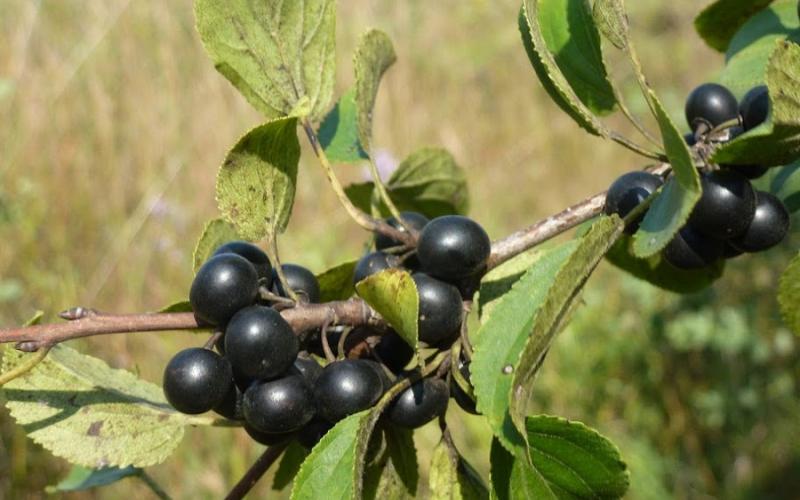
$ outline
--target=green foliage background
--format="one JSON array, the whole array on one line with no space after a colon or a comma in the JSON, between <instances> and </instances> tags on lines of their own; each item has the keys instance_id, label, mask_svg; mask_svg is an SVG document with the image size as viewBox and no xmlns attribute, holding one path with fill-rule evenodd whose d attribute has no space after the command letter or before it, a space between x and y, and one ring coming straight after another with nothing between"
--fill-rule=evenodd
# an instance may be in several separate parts
<instances>
[{"instance_id":1,"label":"green foliage background","mask_svg":"<svg viewBox=\"0 0 800 500\"><path fill-rule=\"evenodd\" d=\"M52 313L78 303L112 311L154 310L186 295L192 272L192 246L205 221L216 215L214 185L216 170L229 146L260 121L258 115L213 68L194 33L191 1L12 0L0 3L0 244L0 325L20 324L37 308ZM633 474L630 498L791 498L800 487L800 402L800 344L777 317L776 280L800 243L796 235L779 250L733 261L713 289L686 297L660 292L604 264L589 285L574 322L555 344L540 376L537 410L584 421L618 442ZM550 101L532 73L517 32L518 3L483 0L404 1L352 0L339 2L337 96L352 86L351 52L369 25L387 31L395 45L399 62L385 75L376 109L374 147L400 159L426 144L445 146L466 169L471 188L471 212L496 238L606 187L616 175L641 166L641 161L617 146L584 133ZM628 2L634 38L647 74L676 123L682 124L682 101L687 92L722 68L723 57L704 46L691 25L703 4L692 0ZM283 257L319 271L360 254L365 237L338 206L305 143L294 215L280 246ZM148 472L177 498L216 498L225 492L262 450L240 430L189 429L174 458ZM4 409L0 409L0 499L37 495L65 474L68 466L30 442ZM157 383L170 355L200 340L185 334L114 336L72 344ZM460 449L486 478L488 467L489 432L482 420L462 414L454 405L449 418ZM128 479L107 489L72 495L83 498L149 494L136 479ZM415 434L424 478L438 434L429 427ZM646 109L631 78L623 89L635 113ZM364 170L345 166L340 175L352 181L364 180ZM258 495L268 493L271 476L257 486Z\"/></svg>"}]
</instances>

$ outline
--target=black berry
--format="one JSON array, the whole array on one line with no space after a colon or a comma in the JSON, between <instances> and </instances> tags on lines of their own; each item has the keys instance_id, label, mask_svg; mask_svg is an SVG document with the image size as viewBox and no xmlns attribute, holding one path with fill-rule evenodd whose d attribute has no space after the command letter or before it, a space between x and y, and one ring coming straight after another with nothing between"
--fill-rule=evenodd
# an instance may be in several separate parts
<instances>
[{"instance_id":1,"label":"black berry","mask_svg":"<svg viewBox=\"0 0 800 500\"><path fill-rule=\"evenodd\" d=\"M748 179L738 173L728 170L720 170L701 175L702 194L689 219L689 224L696 230L706 235L720 240L737 237L744 233L752 220L755 209L755 193Z\"/></svg>"},{"instance_id":2,"label":"black berry","mask_svg":"<svg viewBox=\"0 0 800 500\"><path fill-rule=\"evenodd\" d=\"M453 376L451 379L451 394L461 408L465 411L471 414L477 415L476 402L458 383ZM458 366L459 372L466 382L470 383L470 362L468 361L460 360Z\"/></svg>"},{"instance_id":3,"label":"black berry","mask_svg":"<svg viewBox=\"0 0 800 500\"><path fill-rule=\"evenodd\" d=\"M429 221L427 217L417 212L401 212L400 214L405 223L413 229L420 231L424 228ZM401 242L377 232L375 239L375 246L377 250L382 250L403 245ZM393 216L385 220L389 225L401 231L405 231L405 229Z\"/></svg>"},{"instance_id":4,"label":"black berry","mask_svg":"<svg viewBox=\"0 0 800 500\"><path fill-rule=\"evenodd\" d=\"M311 389L301 375L291 375L286 377L270 381L256 382L245 391L243 399L243 414L247 423L258 431L275 434L294 432L306 425L315 416L315 405Z\"/></svg>"},{"instance_id":5,"label":"black berry","mask_svg":"<svg viewBox=\"0 0 800 500\"><path fill-rule=\"evenodd\" d=\"M747 252L757 252L769 249L780 243L785 237L788 232L790 224L790 216L784 204L776 197L769 193L758 191L756 195L757 200L754 218L743 235L731 241L731 245L737 249Z\"/></svg>"},{"instance_id":6,"label":"black berry","mask_svg":"<svg viewBox=\"0 0 800 500\"><path fill-rule=\"evenodd\" d=\"M299 343L291 327L276 310L265 306L256 305L243 309L231 318L225 333L225 352L238 376L253 379L266 379L278 376L287 371L295 361L299 348Z\"/></svg>"},{"instance_id":7,"label":"black berry","mask_svg":"<svg viewBox=\"0 0 800 500\"><path fill-rule=\"evenodd\" d=\"M723 164L719 167L736 172L750 180L757 179L763 176L768 170L768 168L763 166L757 165L735 165Z\"/></svg>"},{"instance_id":8,"label":"black berry","mask_svg":"<svg viewBox=\"0 0 800 500\"><path fill-rule=\"evenodd\" d=\"M298 443L302 446L308 449L312 449L333 426L330 422L318 417L315 417L298 432L296 436Z\"/></svg>"},{"instance_id":9,"label":"black berry","mask_svg":"<svg viewBox=\"0 0 800 500\"><path fill-rule=\"evenodd\" d=\"M382 391L385 392L390 389L393 384L393 380L389 376L384 368L382 364L374 360L368 359L362 359L361 362L365 363L374 369L376 373L381 380L382 386Z\"/></svg>"},{"instance_id":10,"label":"black berry","mask_svg":"<svg viewBox=\"0 0 800 500\"><path fill-rule=\"evenodd\" d=\"M397 267L398 261L397 257L380 251L376 251L363 256L357 263L355 267L353 279L354 284L359 282L374 274L386 269Z\"/></svg>"},{"instance_id":11,"label":"black berry","mask_svg":"<svg viewBox=\"0 0 800 500\"><path fill-rule=\"evenodd\" d=\"M443 380L434 378L427 378L413 384L396 398L388 410L388 416L391 422L399 426L409 428L418 428L437 417L443 415L447 408L449 397L449 390L447 385Z\"/></svg>"},{"instance_id":12,"label":"black berry","mask_svg":"<svg viewBox=\"0 0 800 500\"><path fill-rule=\"evenodd\" d=\"M712 83L706 83L694 89L687 98L685 109L686 120L693 132L702 124L712 128L738 118L738 103L734 95L724 86Z\"/></svg>"},{"instance_id":13,"label":"black berry","mask_svg":"<svg viewBox=\"0 0 800 500\"><path fill-rule=\"evenodd\" d=\"M394 373L399 373L410 362L414 355L414 349L393 330L382 335L380 339L373 349L382 362Z\"/></svg>"},{"instance_id":14,"label":"black berry","mask_svg":"<svg viewBox=\"0 0 800 500\"><path fill-rule=\"evenodd\" d=\"M313 387L317 380L323 369L313 358L305 356L298 356L294 363L294 367L304 378L310 387Z\"/></svg>"},{"instance_id":15,"label":"black berry","mask_svg":"<svg viewBox=\"0 0 800 500\"><path fill-rule=\"evenodd\" d=\"M466 217L454 215L449 215L436 218L427 224L422 231L418 242L417 255L425 272L449 282L454 282L483 270L491 252L491 242L487 233L478 223Z\"/></svg>"},{"instance_id":16,"label":"black berry","mask_svg":"<svg viewBox=\"0 0 800 500\"><path fill-rule=\"evenodd\" d=\"M321 416L330 422L336 422L347 416L369 408L379 399L383 391L383 383L373 367L361 360L344 360L331 363L324 368L314 387L314 394Z\"/></svg>"},{"instance_id":17,"label":"black berry","mask_svg":"<svg viewBox=\"0 0 800 500\"><path fill-rule=\"evenodd\" d=\"M233 376L231 367L228 361L213 351L201 348L190 348L181 351L172 358L166 366L163 378L163 387L166 398L175 409L185 414L199 414L210 410L221 403L229 391Z\"/></svg>"},{"instance_id":18,"label":"black berry","mask_svg":"<svg viewBox=\"0 0 800 500\"><path fill-rule=\"evenodd\" d=\"M251 243L243 241L231 241L221 246L215 250L214 256L229 253L237 254L250 262L255 268L259 278L266 287L271 286L272 280L272 267L268 257L262 249Z\"/></svg>"},{"instance_id":19,"label":"black berry","mask_svg":"<svg viewBox=\"0 0 800 500\"><path fill-rule=\"evenodd\" d=\"M213 325L224 325L237 311L254 303L258 294L258 275L253 265L243 257L235 254L226 253L211 258L199 269L192 283L190 294L190 301L195 315L200 321Z\"/></svg>"},{"instance_id":20,"label":"black berry","mask_svg":"<svg viewBox=\"0 0 800 500\"><path fill-rule=\"evenodd\" d=\"M624 174L614 181L607 192L604 212L609 215L616 214L624 218L653 193L662 186L663 182L661 177L650 173L637 171ZM636 219L626 226L625 232L629 234L635 233L644 217L643 213Z\"/></svg>"},{"instance_id":21,"label":"black berry","mask_svg":"<svg viewBox=\"0 0 800 500\"><path fill-rule=\"evenodd\" d=\"M709 237L697 232L690 226L685 226L670 242L665 248L662 255L667 262L680 269L699 269L713 264L723 256L724 242Z\"/></svg>"},{"instance_id":22,"label":"black berry","mask_svg":"<svg viewBox=\"0 0 800 500\"><path fill-rule=\"evenodd\" d=\"M416 285L419 298L419 312L418 333L419 339L430 345L436 345L453 339L459 334L463 316L463 308L461 295L456 287L433 278L423 273L415 273L412 277Z\"/></svg>"},{"instance_id":23,"label":"black berry","mask_svg":"<svg viewBox=\"0 0 800 500\"><path fill-rule=\"evenodd\" d=\"M281 268L285 276L289 286L302 300L306 300L311 303L317 303L320 299L320 291L319 284L314 274L305 267L294 264L282 264ZM273 291L277 294L284 297L288 297L279 279L275 270L273 270Z\"/></svg>"},{"instance_id":24,"label":"black berry","mask_svg":"<svg viewBox=\"0 0 800 500\"><path fill-rule=\"evenodd\" d=\"M770 103L768 89L765 85L760 85L747 92L740 103L739 110L742 120L743 130L748 131L758 126L767 120L770 108Z\"/></svg>"},{"instance_id":25,"label":"black berry","mask_svg":"<svg viewBox=\"0 0 800 500\"><path fill-rule=\"evenodd\" d=\"M242 404L243 392L239 389L235 383L232 382L223 400L217 405L212 408L217 413L231 420L243 420Z\"/></svg>"},{"instance_id":26,"label":"black berry","mask_svg":"<svg viewBox=\"0 0 800 500\"><path fill-rule=\"evenodd\" d=\"M244 428L247 433L252 439L261 444L267 446L271 446L282 443L293 437L294 433L282 433L280 434L268 433L260 431L245 422Z\"/></svg>"}]
</instances>

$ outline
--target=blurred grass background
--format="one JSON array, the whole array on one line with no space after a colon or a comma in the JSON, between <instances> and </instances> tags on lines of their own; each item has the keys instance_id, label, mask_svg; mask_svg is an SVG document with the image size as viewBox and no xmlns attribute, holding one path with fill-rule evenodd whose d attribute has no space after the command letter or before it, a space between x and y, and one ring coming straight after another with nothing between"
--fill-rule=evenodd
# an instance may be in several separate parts
<instances>
[{"instance_id":1,"label":"blurred grass background","mask_svg":"<svg viewBox=\"0 0 800 500\"><path fill-rule=\"evenodd\" d=\"M227 149L260 118L207 60L193 28L192 1L1 0L0 9L0 319L2 327L22 323L37 308L52 314L77 304L118 312L153 310L188 294L192 247L206 220L217 215L213 194L215 172ZM540 377L538 410L581 420L616 439L633 472L630 498L798 498L800 471L798 383L800 368L797 339L779 324L774 293L779 273L792 254L789 244L764 256L739 258L712 290L685 298L659 291L604 265L588 286L583 307L550 354ZM472 214L496 238L606 187L620 173L643 166L641 160L614 145L585 134L549 101L531 70L516 32L518 3L483 0L404 1L347 0L338 5L338 94L352 83L351 54L360 34L373 25L390 33L400 59L386 76L376 111L376 144L396 160L426 144L448 148L466 169L471 182ZM634 34L648 76L680 124L683 98L697 83L713 78L724 59L704 46L691 27L701 2L640 0L628 3ZM280 247L284 258L319 271L360 253L365 237L338 206L309 150L305 147L294 217ZM261 451L242 431L191 428L173 458L149 471L176 499L221 497ZM32 443L2 409L0 413L0 498L38 498L68 470L68 465ZM73 343L78 347L159 384L163 367L175 351L200 342L192 334L119 335ZM488 478L488 431L480 418L463 415L454 404L449 417L463 453ZM146 498L150 492L130 478L107 489L72 495L68 498ZM432 426L416 433L423 477L437 432ZM623 64L612 64L634 111L645 109ZM341 167L344 179L359 180L364 174L360 167ZM260 482L253 497L271 496L269 476ZM627 125L612 117L611 124L630 134Z\"/></svg>"}]
</instances>

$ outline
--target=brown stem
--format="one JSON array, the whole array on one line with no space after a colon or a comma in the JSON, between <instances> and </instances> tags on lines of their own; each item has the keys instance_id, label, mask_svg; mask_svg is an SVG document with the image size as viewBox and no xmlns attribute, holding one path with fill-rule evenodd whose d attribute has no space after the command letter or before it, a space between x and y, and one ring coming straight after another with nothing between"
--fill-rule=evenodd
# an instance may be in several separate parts
<instances>
[{"instance_id":1,"label":"brown stem","mask_svg":"<svg viewBox=\"0 0 800 500\"><path fill-rule=\"evenodd\" d=\"M226 496L225 500L238 500L243 498L253 487L279 457L283 454L290 441L286 442L268 447Z\"/></svg>"}]
</instances>

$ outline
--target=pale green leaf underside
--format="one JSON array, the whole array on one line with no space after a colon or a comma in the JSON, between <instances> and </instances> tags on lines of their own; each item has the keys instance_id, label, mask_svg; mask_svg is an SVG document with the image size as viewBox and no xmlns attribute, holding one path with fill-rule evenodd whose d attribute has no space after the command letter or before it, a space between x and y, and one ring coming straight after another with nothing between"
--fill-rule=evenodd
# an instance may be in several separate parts
<instances>
[{"instance_id":1,"label":"pale green leaf underside","mask_svg":"<svg viewBox=\"0 0 800 500\"><path fill-rule=\"evenodd\" d=\"M717 0L702 11L696 18L694 22L695 29L709 46L721 52L725 52L737 31L755 14L770 4L774 0Z\"/></svg>"},{"instance_id":2,"label":"pale green leaf underside","mask_svg":"<svg viewBox=\"0 0 800 500\"><path fill-rule=\"evenodd\" d=\"M160 387L140 379L126 371L111 368L101 360L82 354L60 343L52 349L47 357L26 374L6 384L2 390L10 413L32 439L56 455L76 464L92 468L133 466L144 467L156 464L165 460L182 439L184 426L196 422L197 418L177 413L165 400ZM3 357L3 372L11 369L25 361L28 355L6 348Z\"/></svg>"},{"instance_id":3,"label":"pale green leaf underside","mask_svg":"<svg viewBox=\"0 0 800 500\"><path fill-rule=\"evenodd\" d=\"M372 131L373 111L380 81L383 75L396 60L396 55L390 38L380 30L371 30L362 36L354 57L355 85L355 98L359 138L365 150L370 153L372 146Z\"/></svg>"},{"instance_id":4,"label":"pale green leaf underside","mask_svg":"<svg viewBox=\"0 0 800 500\"><path fill-rule=\"evenodd\" d=\"M549 348L556 334L564 327L573 305L584 285L598 264L622 233L624 228L624 222L616 216L608 217L604 216L594 223L587 233L578 240L578 245L548 284L548 290L544 299L538 305L532 325L529 329L530 334L525 341L518 364L513 371L512 388L507 394L510 403L509 412L519 431L524 432L527 406L532 398L533 383L541 361Z\"/></svg>"},{"instance_id":5,"label":"pale green leaf underside","mask_svg":"<svg viewBox=\"0 0 800 500\"><path fill-rule=\"evenodd\" d=\"M416 350L418 349L418 333L419 299L415 283L408 272L397 269L388 269L375 274L356 284L356 292L389 323L406 342Z\"/></svg>"},{"instance_id":6,"label":"pale green leaf underside","mask_svg":"<svg viewBox=\"0 0 800 500\"><path fill-rule=\"evenodd\" d=\"M350 297L355 293L355 288L353 282L353 273L358 260L353 260L341 264L327 270L316 276L320 287L320 303L341 300L345 300Z\"/></svg>"},{"instance_id":7,"label":"pale green leaf underside","mask_svg":"<svg viewBox=\"0 0 800 500\"><path fill-rule=\"evenodd\" d=\"M768 121L764 124L718 149L712 157L712 161L719 163L758 164L768 166L782 165L793 161L800 157L800 45L786 41L779 41L775 43L766 72L766 83L769 89L771 109Z\"/></svg>"},{"instance_id":8,"label":"pale green leaf underside","mask_svg":"<svg viewBox=\"0 0 800 500\"><path fill-rule=\"evenodd\" d=\"M216 218L207 222L200 237L196 243L192 258L193 262L193 268L194 274L210 258L214 251L225 243L239 239L238 235L233 225L221 218Z\"/></svg>"},{"instance_id":9,"label":"pale green leaf underside","mask_svg":"<svg viewBox=\"0 0 800 500\"><path fill-rule=\"evenodd\" d=\"M648 97L660 129L666 153L672 168L673 173L663 190L657 197L649 208L641 225L634 237L633 248L634 255L641 258L653 256L663 249L686 222L701 194L699 177L690 152L682 135L669 117L655 93L650 90Z\"/></svg>"},{"instance_id":10,"label":"pale green leaf underside","mask_svg":"<svg viewBox=\"0 0 800 500\"><path fill-rule=\"evenodd\" d=\"M780 279L778 295L778 301L780 305L781 314L784 322L791 330L800 336L800 255L794 257Z\"/></svg>"},{"instance_id":11,"label":"pale green leaf underside","mask_svg":"<svg viewBox=\"0 0 800 500\"><path fill-rule=\"evenodd\" d=\"M285 230L291 215L296 187L297 170L300 154L300 148L297 136L297 118L285 118L272 121L253 129L244 136L228 154L218 174L216 188L216 196L219 208L226 220L232 224L240 236L249 241L258 241L267 236L273 237Z\"/></svg>"},{"instance_id":12,"label":"pale green leaf underside","mask_svg":"<svg viewBox=\"0 0 800 500\"><path fill-rule=\"evenodd\" d=\"M509 413L509 397L512 386L513 373L503 369L509 367L513 370L518 367L522 351L531 333L537 311L546 298L548 292L559 271L579 245L576 239L547 250L496 304L491 314L479 329L471 369L478 409L487 419L494 433L509 450L525 446L523 437L514 426Z\"/></svg>"},{"instance_id":13,"label":"pale green leaf underside","mask_svg":"<svg viewBox=\"0 0 800 500\"><path fill-rule=\"evenodd\" d=\"M335 32L336 0L313 0L293 1L271 0L195 0L196 26L207 52L217 68L244 96L251 104L269 119L307 112L314 118L322 117L332 96L335 73Z\"/></svg>"},{"instance_id":14,"label":"pale green leaf underside","mask_svg":"<svg viewBox=\"0 0 800 500\"><path fill-rule=\"evenodd\" d=\"M355 99L355 89L351 88L341 96L334 107L325 117L320 125L318 133L320 144L323 148L329 160L334 163L355 163L368 158L367 154L364 150L359 139L358 128L358 120Z\"/></svg>"}]
</instances>

